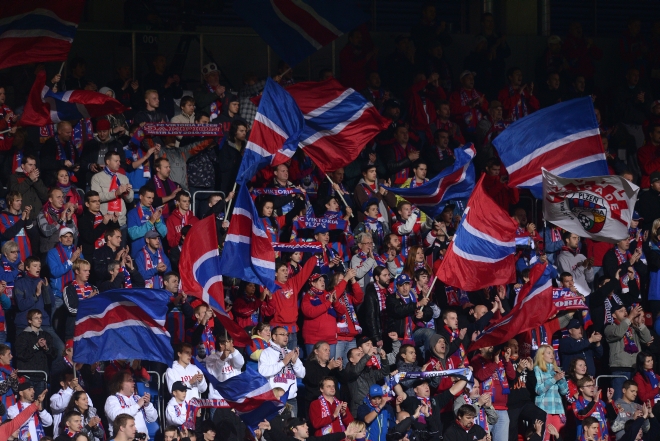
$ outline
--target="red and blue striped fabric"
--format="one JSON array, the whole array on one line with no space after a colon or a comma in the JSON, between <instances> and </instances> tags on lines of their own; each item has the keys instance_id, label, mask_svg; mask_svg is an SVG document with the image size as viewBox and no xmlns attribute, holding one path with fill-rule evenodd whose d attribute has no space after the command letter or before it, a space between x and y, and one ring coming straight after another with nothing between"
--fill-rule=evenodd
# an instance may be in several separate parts
<instances>
[{"instance_id":1,"label":"red and blue striped fabric","mask_svg":"<svg viewBox=\"0 0 660 441\"><path fill-rule=\"evenodd\" d=\"M211 384L217 390L250 430L254 431L262 421L274 419L284 407L288 398L288 390L279 400L275 395L269 380L259 373L252 365L248 364L246 370L238 375L221 382L207 370L203 363L195 363Z\"/></svg>"},{"instance_id":2,"label":"red and blue striped fabric","mask_svg":"<svg viewBox=\"0 0 660 441\"><path fill-rule=\"evenodd\" d=\"M389 191L407 200L429 216L434 217L438 216L443 210L448 201L457 199L468 198L474 190L475 180L475 174L473 160L476 155L476 151L472 143L454 151L455 161L453 166L444 170L435 177L420 186L412 188L384 187Z\"/></svg>"},{"instance_id":3,"label":"red and blue striped fabric","mask_svg":"<svg viewBox=\"0 0 660 441\"><path fill-rule=\"evenodd\" d=\"M519 296L522 300L507 314L500 320L485 329L469 347L468 352L482 348L496 345L509 340L519 334L541 325L547 321L556 311L553 306L552 291L552 275L557 273L554 269L546 264L536 264L530 270L530 280L522 288Z\"/></svg>"},{"instance_id":4,"label":"red and blue striped fabric","mask_svg":"<svg viewBox=\"0 0 660 441\"><path fill-rule=\"evenodd\" d=\"M210 306L225 329L239 347L243 347L250 344L251 339L247 334L232 318L225 309L224 294L220 255L217 243L217 233L214 216L209 216L196 223L190 230L182 247L179 265L181 285L182 290L188 295L201 300Z\"/></svg>"},{"instance_id":5,"label":"red and blue striped fabric","mask_svg":"<svg viewBox=\"0 0 660 441\"><path fill-rule=\"evenodd\" d=\"M20 1L7 1L0 3L0 69L31 63L39 63L55 61L66 61L82 14L85 0L50 1L46 0L22 0Z\"/></svg>"},{"instance_id":6,"label":"red and blue striped fabric","mask_svg":"<svg viewBox=\"0 0 660 441\"><path fill-rule=\"evenodd\" d=\"M46 84L46 74L43 70L38 73L25 106L24 112L19 123L22 126L43 126L64 121L77 121L81 119L97 118L112 114L122 113L128 109L115 99L101 93L85 90L78 90L58 92L53 92Z\"/></svg>"},{"instance_id":7,"label":"red and blue striped fabric","mask_svg":"<svg viewBox=\"0 0 660 441\"><path fill-rule=\"evenodd\" d=\"M271 240L262 223L248 189L245 185L241 185L238 191L220 262L220 273L229 276L238 278L244 281L264 286L273 293L279 288L275 283L275 255Z\"/></svg>"},{"instance_id":8,"label":"red and blue striped fabric","mask_svg":"<svg viewBox=\"0 0 660 441\"><path fill-rule=\"evenodd\" d=\"M354 0L234 0L234 9L273 49L284 60L291 66L296 65L323 47L329 44L343 34L348 32L369 19L368 15L359 9Z\"/></svg>"},{"instance_id":9,"label":"red and blue striped fabric","mask_svg":"<svg viewBox=\"0 0 660 441\"><path fill-rule=\"evenodd\" d=\"M507 284L515 282L515 233L518 226L505 211L487 195L483 187L483 175L468 202L466 210L453 239L437 272L437 277L447 285L460 288L466 291L475 291L493 285Z\"/></svg>"},{"instance_id":10,"label":"red and blue striped fabric","mask_svg":"<svg viewBox=\"0 0 660 441\"><path fill-rule=\"evenodd\" d=\"M79 303L74 334L74 362L92 364L99 361L118 359L134 359L149 360L169 364L172 359L172 347L170 341L170 336L165 327L167 308L170 292L159 289L117 289L104 292Z\"/></svg>"},{"instance_id":11,"label":"red and blue striped fabric","mask_svg":"<svg viewBox=\"0 0 660 441\"><path fill-rule=\"evenodd\" d=\"M295 152L298 147L298 141L301 135L304 123L303 116L290 94L269 77L260 100L258 108L241 164L237 176L237 185L241 185L250 181L258 170L268 165L286 162ZM280 155L279 151L290 152L290 155Z\"/></svg>"},{"instance_id":12,"label":"red and blue striped fabric","mask_svg":"<svg viewBox=\"0 0 660 441\"><path fill-rule=\"evenodd\" d=\"M304 117L305 125L298 144L322 171L326 173L345 166L354 161L365 146L379 133L387 128L392 121L380 115L376 108L359 93L350 88L345 88L335 78L319 82L303 82L287 87L286 91L292 96ZM296 152L285 151L283 153L289 157Z\"/></svg>"},{"instance_id":13,"label":"red and blue striped fabric","mask_svg":"<svg viewBox=\"0 0 660 441\"><path fill-rule=\"evenodd\" d=\"M556 175L566 178L574 178L609 175L608 167L591 97L584 97L556 104L527 116L515 122L502 132L493 142L500 157L509 174L509 186L514 187L529 188L537 199L542 197L542 181L541 166Z\"/></svg>"}]
</instances>

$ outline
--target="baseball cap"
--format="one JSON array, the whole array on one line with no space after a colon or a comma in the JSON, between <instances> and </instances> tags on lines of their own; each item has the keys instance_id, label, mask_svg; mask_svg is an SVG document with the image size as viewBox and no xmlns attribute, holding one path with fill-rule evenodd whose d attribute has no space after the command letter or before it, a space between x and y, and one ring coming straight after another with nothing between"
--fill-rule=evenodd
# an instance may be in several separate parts
<instances>
[{"instance_id":1,"label":"baseball cap","mask_svg":"<svg viewBox=\"0 0 660 441\"><path fill-rule=\"evenodd\" d=\"M326 233L330 231L329 230L326 225L322 224L319 224L314 230L314 234Z\"/></svg>"},{"instance_id":2,"label":"baseball cap","mask_svg":"<svg viewBox=\"0 0 660 441\"><path fill-rule=\"evenodd\" d=\"M22 383L19 383L18 390L18 392L24 391L34 387L34 386L30 381L26 381Z\"/></svg>"},{"instance_id":3,"label":"baseball cap","mask_svg":"<svg viewBox=\"0 0 660 441\"><path fill-rule=\"evenodd\" d=\"M397 286L400 286L406 283L411 283L411 281L410 277L406 274L399 274L401 275L397 276L395 281Z\"/></svg>"},{"instance_id":4,"label":"baseball cap","mask_svg":"<svg viewBox=\"0 0 660 441\"><path fill-rule=\"evenodd\" d=\"M319 273L315 273L311 275L309 279L310 282L313 282L323 277L324 277L324 275Z\"/></svg>"},{"instance_id":5,"label":"baseball cap","mask_svg":"<svg viewBox=\"0 0 660 441\"><path fill-rule=\"evenodd\" d=\"M160 237L159 233L155 230L149 230L145 235L145 239L155 238L159 238Z\"/></svg>"},{"instance_id":6,"label":"baseball cap","mask_svg":"<svg viewBox=\"0 0 660 441\"><path fill-rule=\"evenodd\" d=\"M374 198L370 198L362 204L362 208L363 212L366 212L371 205L379 205L379 203L378 199Z\"/></svg>"},{"instance_id":7,"label":"baseball cap","mask_svg":"<svg viewBox=\"0 0 660 441\"><path fill-rule=\"evenodd\" d=\"M644 218L640 216L638 212L635 210L633 213L632 220L639 221L639 220L643 220Z\"/></svg>"},{"instance_id":8,"label":"baseball cap","mask_svg":"<svg viewBox=\"0 0 660 441\"><path fill-rule=\"evenodd\" d=\"M568 329L578 329L582 326L579 320L575 318L574 318L569 321L567 328Z\"/></svg>"},{"instance_id":9,"label":"baseball cap","mask_svg":"<svg viewBox=\"0 0 660 441\"><path fill-rule=\"evenodd\" d=\"M369 396L372 398L377 397L381 397L384 395L383 392L382 386L381 386L377 384L374 384L370 386L369 391Z\"/></svg>"},{"instance_id":10,"label":"baseball cap","mask_svg":"<svg viewBox=\"0 0 660 441\"><path fill-rule=\"evenodd\" d=\"M65 349L68 349L73 348L74 344L74 340L72 339L70 339L66 341L65 345Z\"/></svg>"},{"instance_id":11,"label":"baseball cap","mask_svg":"<svg viewBox=\"0 0 660 441\"><path fill-rule=\"evenodd\" d=\"M173 383L172 387L172 391L187 391L191 388L189 388L181 381L177 381Z\"/></svg>"},{"instance_id":12,"label":"baseball cap","mask_svg":"<svg viewBox=\"0 0 660 441\"><path fill-rule=\"evenodd\" d=\"M202 67L202 73L203 75L207 75L211 73L211 72L218 71L217 65L214 63L208 63Z\"/></svg>"},{"instance_id":13,"label":"baseball cap","mask_svg":"<svg viewBox=\"0 0 660 441\"><path fill-rule=\"evenodd\" d=\"M614 299L613 298L610 300L611 304L609 310L610 314L612 314L617 311L621 309L621 308L625 308L625 306Z\"/></svg>"},{"instance_id":14,"label":"baseball cap","mask_svg":"<svg viewBox=\"0 0 660 441\"><path fill-rule=\"evenodd\" d=\"M654 171L650 176L650 182L651 184L655 182L660 180L660 172L656 171Z\"/></svg>"},{"instance_id":15,"label":"baseball cap","mask_svg":"<svg viewBox=\"0 0 660 441\"><path fill-rule=\"evenodd\" d=\"M461 79L467 75L472 75L473 77L476 76L476 73L469 70L465 70L460 74L459 79Z\"/></svg>"},{"instance_id":16,"label":"baseball cap","mask_svg":"<svg viewBox=\"0 0 660 441\"><path fill-rule=\"evenodd\" d=\"M362 336L357 338L356 341L356 346L359 347L367 342L371 342L373 343L371 339L367 336L363 336L365 335Z\"/></svg>"},{"instance_id":17,"label":"baseball cap","mask_svg":"<svg viewBox=\"0 0 660 441\"><path fill-rule=\"evenodd\" d=\"M102 119L98 121L96 127L97 131L106 130L110 130L111 126L109 121L105 119Z\"/></svg>"},{"instance_id":18,"label":"baseball cap","mask_svg":"<svg viewBox=\"0 0 660 441\"><path fill-rule=\"evenodd\" d=\"M294 417L287 420L286 425L287 431L291 431L293 429L302 425L306 424L306 420L301 418Z\"/></svg>"},{"instance_id":19,"label":"baseball cap","mask_svg":"<svg viewBox=\"0 0 660 441\"><path fill-rule=\"evenodd\" d=\"M59 237L61 237L67 234L70 234L74 235L74 233L72 229L67 227L65 228L60 229L59 233Z\"/></svg>"}]
</instances>

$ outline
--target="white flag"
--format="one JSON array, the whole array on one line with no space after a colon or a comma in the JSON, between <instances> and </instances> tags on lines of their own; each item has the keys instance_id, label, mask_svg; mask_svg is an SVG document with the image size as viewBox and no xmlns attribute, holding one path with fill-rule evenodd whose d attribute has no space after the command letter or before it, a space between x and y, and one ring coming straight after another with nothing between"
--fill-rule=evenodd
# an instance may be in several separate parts
<instances>
[{"instance_id":1,"label":"white flag","mask_svg":"<svg viewBox=\"0 0 660 441\"><path fill-rule=\"evenodd\" d=\"M619 176L603 176L580 178L563 178L552 174L543 168L543 211L545 220L572 233L595 240L614 243L627 238L629 234L628 229L630 225L639 189L640 188Z\"/></svg>"}]
</instances>

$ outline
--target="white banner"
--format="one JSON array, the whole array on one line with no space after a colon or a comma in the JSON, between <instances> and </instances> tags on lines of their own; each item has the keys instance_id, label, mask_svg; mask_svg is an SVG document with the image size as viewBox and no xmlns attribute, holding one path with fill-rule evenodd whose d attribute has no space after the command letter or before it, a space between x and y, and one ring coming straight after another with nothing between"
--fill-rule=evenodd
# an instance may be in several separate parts
<instances>
[{"instance_id":1,"label":"white banner","mask_svg":"<svg viewBox=\"0 0 660 441\"><path fill-rule=\"evenodd\" d=\"M545 220L574 234L600 241L615 243L628 237L628 231L637 197L640 188L619 176L603 176L579 178L562 178L542 169L543 177L543 212Z\"/></svg>"}]
</instances>

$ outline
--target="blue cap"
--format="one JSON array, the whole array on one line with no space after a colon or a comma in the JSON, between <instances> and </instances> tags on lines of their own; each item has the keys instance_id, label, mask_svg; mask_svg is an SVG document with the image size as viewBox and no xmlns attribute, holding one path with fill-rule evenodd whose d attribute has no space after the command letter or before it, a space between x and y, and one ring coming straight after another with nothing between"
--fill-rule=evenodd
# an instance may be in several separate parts
<instances>
[{"instance_id":1,"label":"blue cap","mask_svg":"<svg viewBox=\"0 0 660 441\"><path fill-rule=\"evenodd\" d=\"M366 212L369 206L374 205L379 205L379 200L376 198L370 198L362 204L362 211L365 212Z\"/></svg>"},{"instance_id":2,"label":"blue cap","mask_svg":"<svg viewBox=\"0 0 660 441\"><path fill-rule=\"evenodd\" d=\"M382 386L378 385L379 384L375 384L370 386L369 391L369 396L372 398L377 397L381 397L384 395Z\"/></svg>"},{"instance_id":3,"label":"blue cap","mask_svg":"<svg viewBox=\"0 0 660 441\"><path fill-rule=\"evenodd\" d=\"M322 224L319 224L314 230L314 234L325 233L329 232L329 230L326 225Z\"/></svg>"},{"instance_id":4,"label":"blue cap","mask_svg":"<svg viewBox=\"0 0 660 441\"><path fill-rule=\"evenodd\" d=\"M403 285L403 284L407 283L411 283L411 281L410 277L406 274L400 274L400 275L396 277L395 282L397 286Z\"/></svg>"},{"instance_id":5,"label":"blue cap","mask_svg":"<svg viewBox=\"0 0 660 441\"><path fill-rule=\"evenodd\" d=\"M643 220L643 219L636 210L633 213L632 220L636 221Z\"/></svg>"}]
</instances>

